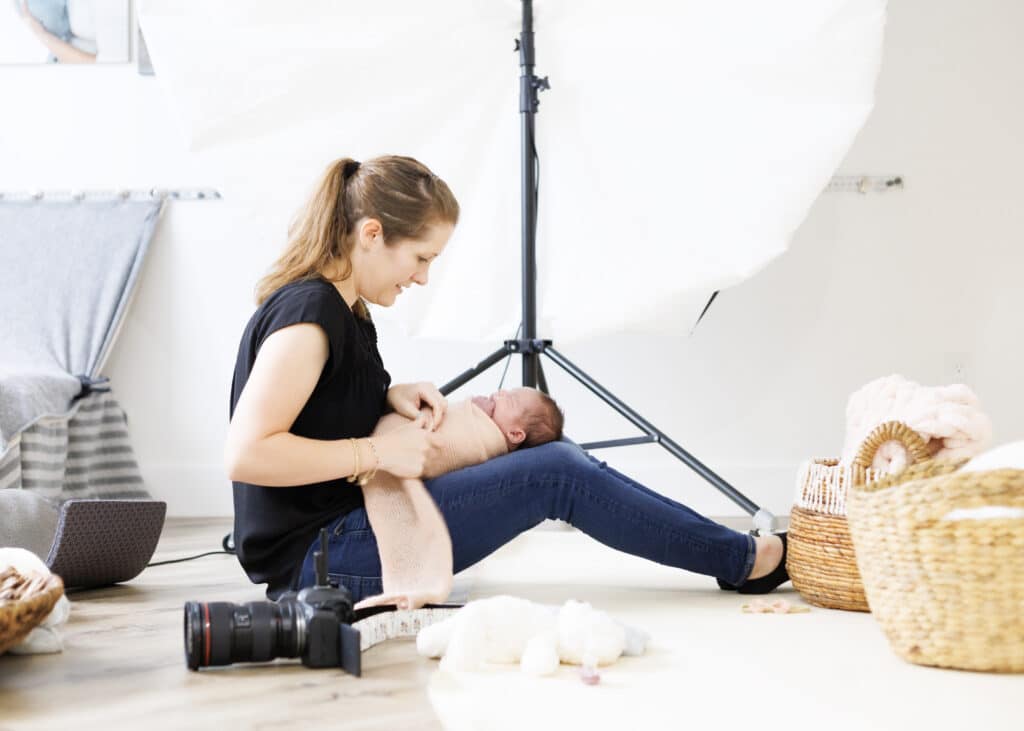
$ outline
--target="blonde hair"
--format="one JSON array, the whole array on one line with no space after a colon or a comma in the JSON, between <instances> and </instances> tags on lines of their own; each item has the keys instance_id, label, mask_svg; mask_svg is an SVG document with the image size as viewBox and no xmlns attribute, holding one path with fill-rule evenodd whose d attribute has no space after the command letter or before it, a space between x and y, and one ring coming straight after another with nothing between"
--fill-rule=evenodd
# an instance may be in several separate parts
<instances>
[{"instance_id":1,"label":"blonde hair","mask_svg":"<svg viewBox=\"0 0 1024 731\"><path fill-rule=\"evenodd\" d=\"M456 225L459 215L459 205L447 184L421 163L410 157L388 155L360 163L350 158L340 158L329 165L308 201L289 227L287 244L283 252L255 288L256 305L261 305L274 291L287 284L319 277L335 260L344 262L337 281L346 280L352 274L351 255L355 242L354 231L356 222L365 217L380 220L385 243L420 238L430 226L444 223ZM365 303L360 299L353 309L360 317L369 318Z\"/></svg>"}]
</instances>

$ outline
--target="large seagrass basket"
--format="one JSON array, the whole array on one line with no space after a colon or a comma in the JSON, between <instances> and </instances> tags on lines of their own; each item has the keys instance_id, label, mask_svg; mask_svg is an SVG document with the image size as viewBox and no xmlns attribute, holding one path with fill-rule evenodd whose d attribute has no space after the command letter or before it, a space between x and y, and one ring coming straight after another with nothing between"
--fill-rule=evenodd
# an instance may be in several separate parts
<instances>
[{"instance_id":1,"label":"large seagrass basket","mask_svg":"<svg viewBox=\"0 0 1024 731\"><path fill-rule=\"evenodd\" d=\"M849 497L849 525L868 601L894 652L909 662L925 665L981 671L1024 672L1024 470L1003 469L980 472L959 472L964 462L931 460L874 483L854 485Z\"/></svg>"},{"instance_id":2,"label":"large seagrass basket","mask_svg":"<svg viewBox=\"0 0 1024 731\"><path fill-rule=\"evenodd\" d=\"M36 626L45 619L63 593L63 585L60 578L52 574L31 573L23 574L9 566L0 568L0 654L17 644Z\"/></svg>"},{"instance_id":3,"label":"large seagrass basket","mask_svg":"<svg viewBox=\"0 0 1024 731\"><path fill-rule=\"evenodd\" d=\"M795 588L806 601L817 606L852 611L870 611L858 568L847 521L847 498L851 485L878 481L885 474L871 469L872 459L864 461L863 456L869 454L873 457L878 447L890 441L898 441L906 447L908 463L920 462L930 455L924 439L906 425L898 422L889 422L878 427L866 438L855 461L849 465L843 465L836 459L815 459L804 464L798 474L796 500L791 512L788 536L787 569Z\"/></svg>"}]
</instances>

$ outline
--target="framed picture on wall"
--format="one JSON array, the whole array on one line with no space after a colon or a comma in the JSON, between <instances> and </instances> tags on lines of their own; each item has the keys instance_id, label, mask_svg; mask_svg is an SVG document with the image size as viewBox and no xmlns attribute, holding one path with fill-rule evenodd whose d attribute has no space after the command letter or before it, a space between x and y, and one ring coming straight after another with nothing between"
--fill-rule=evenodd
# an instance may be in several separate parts
<instances>
[{"instance_id":1,"label":"framed picture on wall","mask_svg":"<svg viewBox=\"0 0 1024 731\"><path fill-rule=\"evenodd\" d=\"M131 5L129 0L0 0L0 64L71 64L128 63L131 59Z\"/></svg>"}]
</instances>

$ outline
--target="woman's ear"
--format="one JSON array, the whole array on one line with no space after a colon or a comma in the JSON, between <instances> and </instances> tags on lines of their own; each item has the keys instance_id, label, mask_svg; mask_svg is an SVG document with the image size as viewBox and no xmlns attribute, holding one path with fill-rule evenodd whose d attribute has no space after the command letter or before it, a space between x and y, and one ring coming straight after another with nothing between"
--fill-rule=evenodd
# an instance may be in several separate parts
<instances>
[{"instance_id":1,"label":"woman's ear","mask_svg":"<svg viewBox=\"0 0 1024 731\"><path fill-rule=\"evenodd\" d=\"M364 218L358 225L358 242L364 249L369 250L374 245L374 241L379 238L382 239L383 235L383 230L381 222L374 218Z\"/></svg>"}]
</instances>

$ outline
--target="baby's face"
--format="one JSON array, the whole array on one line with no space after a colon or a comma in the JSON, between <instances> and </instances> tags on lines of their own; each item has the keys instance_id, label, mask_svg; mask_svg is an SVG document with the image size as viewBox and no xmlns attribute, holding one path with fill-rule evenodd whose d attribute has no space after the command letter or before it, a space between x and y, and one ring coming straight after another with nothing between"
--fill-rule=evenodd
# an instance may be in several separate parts
<instances>
[{"instance_id":1,"label":"baby's face","mask_svg":"<svg viewBox=\"0 0 1024 731\"><path fill-rule=\"evenodd\" d=\"M526 415L538 412L543 406L538 390L523 387L506 390L500 390L488 396L473 396L472 401L488 415L502 431L508 441L513 444L518 444L525 436Z\"/></svg>"}]
</instances>

